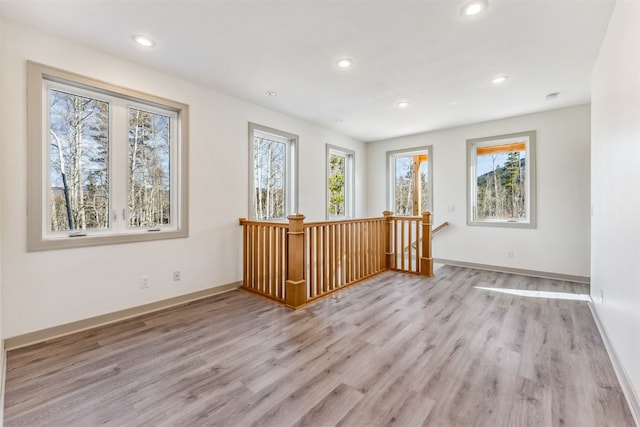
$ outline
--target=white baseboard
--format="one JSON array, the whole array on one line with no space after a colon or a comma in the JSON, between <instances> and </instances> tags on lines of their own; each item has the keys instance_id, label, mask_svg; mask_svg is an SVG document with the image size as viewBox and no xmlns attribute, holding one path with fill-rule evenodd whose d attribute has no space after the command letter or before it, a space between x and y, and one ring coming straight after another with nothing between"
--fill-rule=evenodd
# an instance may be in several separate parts
<instances>
[{"instance_id":1,"label":"white baseboard","mask_svg":"<svg viewBox=\"0 0 640 427\"><path fill-rule=\"evenodd\" d=\"M13 337L4 339L4 351L12 350L89 329L121 321L153 312L184 304L215 295L237 289L241 286L242 282L236 282L212 288L171 298L164 300L106 314L61 325Z\"/></svg>"},{"instance_id":2,"label":"white baseboard","mask_svg":"<svg viewBox=\"0 0 640 427\"><path fill-rule=\"evenodd\" d=\"M492 271L536 277L581 283L590 284L590 278L586 276L581 276L556 273L533 270L515 268L482 264L438 258L433 258L434 263L438 263L469 268Z\"/></svg>"},{"instance_id":3,"label":"white baseboard","mask_svg":"<svg viewBox=\"0 0 640 427\"><path fill-rule=\"evenodd\" d=\"M604 326L600 320L592 300L588 301L588 305L604 344L625 397L635 422L637 426L640 426L640 398L631 381L614 348L609 339L608 335Z\"/></svg>"}]
</instances>

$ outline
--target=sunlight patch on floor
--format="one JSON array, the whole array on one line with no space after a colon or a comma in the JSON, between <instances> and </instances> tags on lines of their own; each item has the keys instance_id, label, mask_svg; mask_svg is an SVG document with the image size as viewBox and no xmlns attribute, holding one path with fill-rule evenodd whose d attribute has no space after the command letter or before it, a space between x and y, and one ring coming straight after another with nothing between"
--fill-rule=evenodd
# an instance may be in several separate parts
<instances>
[{"instance_id":1,"label":"sunlight patch on floor","mask_svg":"<svg viewBox=\"0 0 640 427\"><path fill-rule=\"evenodd\" d=\"M559 299L566 300L587 301L591 300L588 294L576 294L561 292L538 291L513 289L495 288L483 287L475 286L476 289L491 291L508 294L520 296L538 298Z\"/></svg>"}]
</instances>

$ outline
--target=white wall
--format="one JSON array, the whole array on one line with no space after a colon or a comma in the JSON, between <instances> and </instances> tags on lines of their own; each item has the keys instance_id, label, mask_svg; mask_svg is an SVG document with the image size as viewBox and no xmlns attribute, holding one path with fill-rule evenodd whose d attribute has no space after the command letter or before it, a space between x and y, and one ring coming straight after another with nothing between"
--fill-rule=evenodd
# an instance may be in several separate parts
<instances>
[{"instance_id":1,"label":"white wall","mask_svg":"<svg viewBox=\"0 0 640 427\"><path fill-rule=\"evenodd\" d=\"M434 226L448 220L451 226L434 239L433 257L449 260L580 276L589 276L589 176L590 113L588 105L574 107L515 117L393 139L368 144L368 215L377 215L387 208L385 185L386 151L430 145L433 145ZM519 229L471 226L466 226L466 140L530 130L537 130L537 229ZM513 250L514 258L505 257L508 250ZM455 211L448 211L451 205Z\"/></svg>"},{"instance_id":2,"label":"white wall","mask_svg":"<svg viewBox=\"0 0 640 427\"><path fill-rule=\"evenodd\" d=\"M2 160L2 259L4 334L7 338L90 317L128 308L241 280L241 230L236 221L248 215L248 122L253 122L299 135L300 211L312 220L324 220L325 169L324 160L326 142L356 151L356 190L363 193L366 146L362 143L312 124L250 104L99 52L5 21L2 66L4 77L2 103L5 113L1 136L4 153ZM26 252L26 74L27 59L189 104L190 108L190 237L186 239L31 253ZM151 275L150 289L139 290L138 281L140 275ZM357 215L363 215L366 200L359 198L356 208ZM171 272L181 269L182 281L172 282Z\"/></svg>"},{"instance_id":3,"label":"white wall","mask_svg":"<svg viewBox=\"0 0 640 427\"><path fill-rule=\"evenodd\" d=\"M640 81L640 2L618 1L615 8L592 75L592 169L591 192L594 213L592 220L592 286L591 291L596 311L635 391L638 403L640 388L640 191ZM601 301L601 291L605 301Z\"/></svg>"}]
</instances>

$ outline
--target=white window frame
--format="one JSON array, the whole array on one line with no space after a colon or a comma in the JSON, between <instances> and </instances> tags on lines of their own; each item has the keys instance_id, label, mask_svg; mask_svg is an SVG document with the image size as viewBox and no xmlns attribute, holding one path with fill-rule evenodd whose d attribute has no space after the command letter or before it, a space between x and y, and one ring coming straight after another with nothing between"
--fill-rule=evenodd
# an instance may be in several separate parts
<instances>
[{"instance_id":1,"label":"white window frame","mask_svg":"<svg viewBox=\"0 0 640 427\"><path fill-rule=\"evenodd\" d=\"M326 144L326 199L326 219L335 219L354 218L355 214L355 152L344 148L328 144ZM344 184L345 188L345 215L331 215L329 211L330 201L329 177L330 175L330 155L337 155L345 158L345 180Z\"/></svg>"},{"instance_id":2,"label":"white window frame","mask_svg":"<svg viewBox=\"0 0 640 427\"><path fill-rule=\"evenodd\" d=\"M60 249L188 237L188 105L124 88L55 68L29 61L27 65L28 90L27 97L28 142L27 247L28 251ZM110 103L109 124L109 203L110 225L108 229L53 232L49 230L49 119L49 98L51 89L66 91ZM128 139L127 118L129 107L172 117L171 173L171 224L145 228L128 226L127 203L127 171Z\"/></svg>"},{"instance_id":3,"label":"white window frame","mask_svg":"<svg viewBox=\"0 0 640 427\"><path fill-rule=\"evenodd\" d=\"M516 133L471 139L467 140L467 224L471 226L482 226L524 228L536 228L536 158L535 154L536 136L535 130ZM522 219L479 219L475 218L477 197L476 167L477 161L477 148L508 144L517 142L525 142L525 165L526 187L525 193L526 217Z\"/></svg>"},{"instance_id":4,"label":"white window frame","mask_svg":"<svg viewBox=\"0 0 640 427\"><path fill-rule=\"evenodd\" d=\"M431 145L427 146L399 150L389 151L387 153L387 209L395 214L395 161L396 157L401 157L412 156L426 153L428 157L428 173L427 175L430 199L427 204L427 209L429 212L433 212L434 201L433 188L433 149Z\"/></svg>"},{"instance_id":5,"label":"white window frame","mask_svg":"<svg viewBox=\"0 0 640 427\"><path fill-rule=\"evenodd\" d=\"M254 210L255 197L254 178L254 158L253 154L254 146L254 135L264 134L273 140L282 142L287 144L286 155L285 190L285 218L281 219L260 220L261 221L267 221L280 222L287 221L287 217L297 213L298 209L298 136L290 133L254 123L249 122L248 142L249 174L249 219L254 220L259 220L255 217Z\"/></svg>"}]
</instances>

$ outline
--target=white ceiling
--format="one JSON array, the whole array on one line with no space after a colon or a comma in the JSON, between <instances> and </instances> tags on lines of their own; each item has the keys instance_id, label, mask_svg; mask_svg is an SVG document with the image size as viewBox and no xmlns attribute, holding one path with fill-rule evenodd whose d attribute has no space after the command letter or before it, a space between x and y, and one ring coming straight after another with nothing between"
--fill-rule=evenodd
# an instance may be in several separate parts
<instances>
[{"instance_id":1,"label":"white ceiling","mask_svg":"<svg viewBox=\"0 0 640 427\"><path fill-rule=\"evenodd\" d=\"M463 18L459 12L466 0L379 1L363 0L230 1L152 0L2 0L2 16L45 31L179 77L213 89L282 112L326 126L365 142L589 102L590 74L613 8L614 0L490 0L489 8L480 16ZM130 37L137 32L149 35L158 43L154 49L136 47ZM347 56L356 61L351 70L339 70L335 65L336 59ZM511 77L499 87L490 82L493 76L504 73ZM405 110L395 107L401 99L412 103ZM558 98L550 102L545 95L560 91ZM276 90L278 97L267 96L267 90Z\"/></svg>"}]
</instances>

